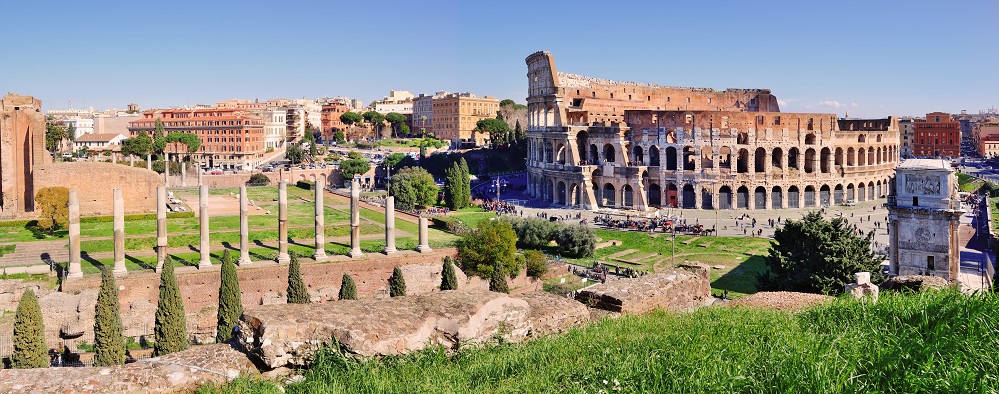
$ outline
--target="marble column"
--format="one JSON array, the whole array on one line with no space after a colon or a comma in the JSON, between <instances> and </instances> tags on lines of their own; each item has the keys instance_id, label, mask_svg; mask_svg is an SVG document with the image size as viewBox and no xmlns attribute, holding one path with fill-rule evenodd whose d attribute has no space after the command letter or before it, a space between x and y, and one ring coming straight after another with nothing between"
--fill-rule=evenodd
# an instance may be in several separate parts
<instances>
[{"instance_id":1,"label":"marble column","mask_svg":"<svg viewBox=\"0 0 999 394\"><path fill-rule=\"evenodd\" d=\"M287 208L287 181L283 179L279 183L279 202L278 225L279 236L278 243L278 252L277 263L282 264L286 264L290 262L290 257L288 253L288 249Z\"/></svg>"},{"instance_id":2,"label":"marble column","mask_svg":"<svg viewBox=\"0 0 999 394\"><path fill-rule=\"evenodd\" d=\"M157 261L155 271L160 272L163 266L167 253L167 225L166 221L167 213L167 195L165 186L157 186Z\"/></svg>"},{"instance_id":3,"label":"marble column","mask_svg":"<svg viewBox=\"0 0 999 394\"><path fill-rule=\"evenodd\" d=\"M185 166L183 162L181 162L181 184L182 188L187 186L186 177L186 164Z\"/></svg>"},{"instance_id":4,"label":"marble column","mask_svg":"<svg viewBox=\"0 0 999 394\"><path fill-rule=\"evenodd\" d=\"M152 156L151 154L147 154L146 162L146 166L147 170L152 170Z\"/></svg>"},{"instance_id":5,"label":"marble column","mask_svg":"<svg viewBox=\"0 0 999 394\"><path fill-rule=\"evenodd\" d=\"M169 157L169 153L164 153L164 157L165 157L163 162L164 164L164 185L168 187L169 187L170 162Z\"/></svg>"},{"instance_id":6,"label":"marble column","mask_svg":"<svg viewBox=\"0 0 999 394\"><path fill-rule=\"evenodd\" d=\"M210 267L212 264L210 258L210 231L209 224L208 199L209 194L207 186L201 185L199 188L199 209L200 231L200 260L198 266L199 269Z\"/></svg>"},{"instance_id":7,"label":"marble column","mask_svg":"<svg viewBox=\"0 0 999 394\"><path fill-rule=\"evenodd\" d=\"M252 263L249 256L248 229L248 199L246 185L240 185L240 203L239 207L240 213L240 257L237 263L240 267Z\"/></svg>"},{"instance_id":8,"label":"marble column","mask_svg":"<svg viewBox=\"0 0 999 394\"><path fill-rule=\"evenodd\" d=\"M78 194L76 190L69 190L68 203L69 226L68 230L69 240L69 264L67 278L81 278L83 275L81 265L80 236L80 210Z\"/></svg>"},{"instance_id":9,"label":"marble column","mask_svg":"<svg viewBox=\"0 0 999 394\"><path fill-rule=\"evenodd\" d=\"M200 187L203 183L203 175L204 171L202 168L201 164L199 163L196 168L198 176L198 184Z\"/></svg>"},{"instance_id":10,"label":"marble column","mask_svg":"<svg viewBox=\"0 0 999 394\"><path fill-rule=\"evenodd\" d=\"M325 252L325 229L324 206L324 192L325 180L323 174L316 177L314 186L315 190L315 246L316 250L313 256L316 261L327 261L328 257Z\"/></svg>"},{"instance_id":11,"label":"marble column","mask_svg":"<svg viewBox=\"0 0 999 394\"><path fill-rule=\"evenodd\" d=\"M117 276L122 276L127 274L127 269L125 263L125 254L124 209L124 202L121 188L115 188L113 191L113 216L114 252L114 265L113 274Z\"/></svg>"},{"instance_id":12,"label":"marble column","mask_svg":"<svg viewBox=\"0 0 999 394\"><path fill-rule=\"evenodd\" d=\"M134 155L130 155L129 158L129 165L130 167L134 167L135 161L135 157Z\"/></svg>"},{"instance_id":13,"label":"marble column","mask_svg":"<svg viewBox=\"0 0 999 394\"><path fill-rule=\"evenodd\" d=\"M387 196L385 203L385 227L386 245L384 251L385 254L393 254L397 252L395 241L396 236L395 233L394 197L392 196Z\"/></svg>"},{"instance_id":14,"label":"marble column","mask_svg":"<svg viewBox=\"0 0 999 394\"><path fill-rule=\"evenodd\" d=\"M418 220L419 234L418 238L419 240L419 244L416 249L419 253L427 253L432 252L431 248L428 241L428 218L420 216Z\"/></svg>"},{"instance_id":15,"label":"marble column","mask_svg":"<svg viewBox=\"0 0 999 394\"><path fill-rule=\"evenodd\" d=\"M349 257L359 257L364 256L360 247L360 227L359 208L360 182L358 178L356 178L351 182L350 201L350 205L351 215L350 219L351 233L351 250L348 254Z\"/></svg>"}]
</instances>

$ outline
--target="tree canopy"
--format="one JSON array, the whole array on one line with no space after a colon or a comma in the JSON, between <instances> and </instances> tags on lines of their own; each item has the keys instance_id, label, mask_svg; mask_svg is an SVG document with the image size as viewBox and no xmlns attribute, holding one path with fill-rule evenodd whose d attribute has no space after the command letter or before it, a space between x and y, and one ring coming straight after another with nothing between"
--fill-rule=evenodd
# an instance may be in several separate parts
<instances>
[{"instance_id":1,"label":"tree canopy","mask_svg":"<svg viewBox=\"0 0 999 394\"><path fill-rule=\"evenodd\" d=\"M458 241L458 253L461 267L466 273L471 272L479 275L484 278L491 277L494 267L500 267L502 274L507 275L519 271L519 262L516 256L516 248L517 236L510 224L504 221L496 220L483 220L471 231Z\"/></svg>"},{"instance_id":2,"label":"tree canopy","mask_svg":"<svg viewBox=\"0 0 999 394\"><path fill-rule=\"evenodd\" d=\"M355 175L360 175L368 172L371 168L368 160L363 158L352 158L345 160L341 160L339 164L343 180L346 182L353 179Z\"/></svg>"},{"instance_id":3,"label":"tree canopy","mask_svg":"<svg viewBox=\"0 0 999 394\"><path fill-rule=\"evenodd\" d=\"M305 158L305 153L300 144L296 143L290 143L287 147L285 154L285 158L293 164L298 164L302 162Z\"/></svg>"},{"instance_id":4,"label":"tree canopy","mask_svg":"<svg viewBox=\"0 0 999 394\"><path fill-rule=\"evenodd\" d=\"M505 121L498 119L483 119L476 122L476 130L479 132L485 133L489 135L491 143L494 146L506 142L509 131L509 127Z\"/></svg>"},{"instance_id":5,"label":"tree canopy","mask_svg":"<svg viewBox=\"0 0 999 394\"><path fill-rule=\"evenodd\" d=\"M394 174L391 180L390 187L390 192L395 198L395 203L398 208L406 210L433 205L436 201L438 192L438 187L434 181L433 177L425 169L418 167L406 167Z\"/></svg>"},{"instance_id":6,"label":"tree canopy","mask_svg":"<svg viewBox=\"0 0 999 394\"><path fill-rule=\"evenodd\" d=\"M360 115L363 117L364 121L371 125L376 134L380 137L379 133L378 133L381 129L381 127L385 120L385 116L379 112L373 111L368 111Z\"/></svg>"},{"instance_id":7,"label":"tree canopy","mask_svg":"<svg viewBox=\"0 0 999 394\"><path fill-rule=\"evenodd\" d=\"M784 225L776 230L766 261L767 270L760 274L759 281L761 289L832 294L842 293L846 284L853 282L853 275L858 272L872 272L872 281L880 281L880 266L883 256L877 255L871 249L872 232L865 236L859 236L853 226L844 218L825 219L819 212L811 212L800 220L786 220Z\"/></svg>"},{"instance_id":8,"label":"tree canopy","mask_svg":"<svg viewBox=\"0 0 999 394\"><path fill-rule=\"evenodd\" d=\"M470 176L464 157L458 161L453 163L445 172L444 200L448 207L453 210L457 210L469 206L471 198Z\"/></svg>"},{"instance_id":9,"label":"tree canopy","mask_svg":"<svg viewBox=\"0 0 999 394\"><path fill-rule=\"evenodd\" d=\"M66 138L66 129L62 124L55 122L46 122L46 149L49 151L54 153L60 145L63 139Z\"/></svg>"},{"instance_id":10,"label":"tree canopy","mask_svg":"<svg viewBox=\"0 0 999 394\"><path fill-rule=\"evenodd\" d=\"M140 131L137 136L126 139L122 142L121 151L122 155L131 155L143 157L150 153L153 146L153 139L144 131Z\"/></svg>"},{"instance_id":11,"label":"tree canopy","mask_svg":"<svg viewBox=\"0 0 999 394\"><path fill-rule=\"evenodd\" d=\"M40 212L37 222L38 228L50 233L62 228L67 228L69 219L68 202L69 189L59 186L53 186L40 189L36 192L35 201L37 210Z\"/></svg>"},{"instance_id":12,"label":"tree canopy","mask_svg":"<svg viewBox=\"0 0 999 394\"><path fill-rule=\"evenodd\" d=\"M406 116L395 112L390 112L384 116L384 120L389 122L392 126L393 130L393 133L397 133L399 131L400 125L401 127L406 120Z\"/></svg>"},{"instance_id":13,"label":"tree canopy","mask_svg":"<svg viewBox=\"0 0 999 394\"><path fill-rule=\"evenodd\" d=\"M195 134L183 132L170 132L165 138L165 143L180 143L186 146L187 150L187 153L194 153L200 148L201 142L200 138Z\"/></svg>"},{"instance_id":14,"label":"tree canopy","mask_svg":"<svg viewBox=\"0 0 999 394\"><path fill-rule=\"evenodd\" d=\"M364 119L360 114L353 112L347 112L342 113L339 120L347 126L353 126L353 125L361 123Z\"/></svg>"}]
</instances>

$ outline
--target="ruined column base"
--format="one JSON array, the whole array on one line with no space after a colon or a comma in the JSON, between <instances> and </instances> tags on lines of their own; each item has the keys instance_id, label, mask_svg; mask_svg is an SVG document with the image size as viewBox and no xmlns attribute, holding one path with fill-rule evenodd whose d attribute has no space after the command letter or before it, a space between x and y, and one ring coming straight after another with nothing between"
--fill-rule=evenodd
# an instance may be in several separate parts
<instances>
[{"instance_id":1,"label":"ruined column base","mask_svg":"<svg viewBox=\"0 0 999 394\"><path fill-rule=\"evenodd\" d=\"M250 265L251 261L249 257L242 257L237 261L237 265L240 266Z\"/></svg>"},{"instance_id":2,"label":"ruined column base","mask_svg":"<svg viewBox=\"0 0 999 394\"><path fill-rule=\"evenodd\" d=\"M313 259L318 262L323 262L328 261L329 257L325 254L325 252L320 249L317 249L317 252L313 255Z\"/></svg>"},{"instance_id":3,"label":"ruined column base","mask_svg":"<svg viewBox=\"0 0 999 394\"><path fill-rule=\"evenodd\" d=\"M290 262L290 257L286 252L285 254L281 254L277 257L276 262L279 264L289 264Z\"/></svg>"},{"instance_id":4,"label":"ruined column base","mask_svg":"<svg viewBox=\"0 0 999 394\"><path fill-rule=\"evenodd\" d=\"M422 253L429 253L433 251L431 247L428 245L419 245L416 247L416 251Z\"/></svg>"},{"instance_id":5,"label":"ruined column base","mask_svg":"<svg viewBox=\"0 0 999 394\"><path fill-rule=\"evenodd\" d=\"M362 249L356 248L358 249L353 249L348 253L348 257L355 258L359 258L364 256L364 253L360 250Z\"/></svg>"},{"instance_id":6,"label":"ruined column base","mask_svg":"<svg viewBox=\"0 0 999 394\"><path fill-rule=\"evenodd\" d=\"M76 279L84 277L82 271L79 272L71 272L67 274L66 278L69 279Z\"/></svg>"},{"instance_id":7,"label":"ruined column base","mask_svg":"<svg viewBox=\"0 0 999 394\"><path fill-rule=\"evenodd\" d=\"M394 248L385 248L383 251L384 254L388 255L397 253L398 250L397 249L393 247Z\"/></svg>"},{"instance_id":8,"label":"ruined column base","mask_svg":"<svg viewBox=\"0 0 999 394\"><path fill-rule=\"evenodd\" d=\"M122 268L120 269L114 269L112 272L114 276L119 277L125 276L129 273L128 272L126 268Z\"/></svg>"}]
</instances>

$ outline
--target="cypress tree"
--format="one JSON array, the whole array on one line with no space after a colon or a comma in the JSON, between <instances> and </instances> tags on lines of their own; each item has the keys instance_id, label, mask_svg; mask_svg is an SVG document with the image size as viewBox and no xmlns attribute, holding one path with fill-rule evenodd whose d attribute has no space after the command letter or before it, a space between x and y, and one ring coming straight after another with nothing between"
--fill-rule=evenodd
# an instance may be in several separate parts
<instances>
[{"instance_id":1,"label":"cypress tree","mask_svg":"<svg viewBox=\"0 0 999 394\"><path fill-rule=\"evenodd\" d=\"M452 290L457 289L458 285L453 263L450 256L445 256L443 262L442 277L442 281L440 287L441 291Z\"/></svg>"},{"instance_id":2,"label":"cypress tree","mask_svg":"<svg viewBox=\"0 0 999 394\"><path fill-rule=\"evenodd\" d=\"M29 287L23 294L16 309L13 333L13 346L14 350L11 356L11 364L13 368L43 368L48 366L49 362L44 334L44 326L41 312L37 297Z\"/></svg>"},{"instance_id":3,"label":"cypress tree","mask_svg":"<svg viewBox=\"0 0 999 394\"><path fill-rule=\"evenodd\" d=\"M166 257L161 273L157 309L155 315L155 325L154 332L155 336L154 355L160 356L187 349L189 345L189 339L186 329L186 317L182 299L174 272L174 268L172 258Z\"/></svg>"},{"instance_id":4,"label":"cypress tree","mask_svg":"<svg viewBox=\"0 0 999 394\"><path fill-rule=\"evenodd\" d=\"M499 264L495 264L493 270L489 284L489 290L494 292L509 293L509 287L505 277L502 272L502 268Z\"/></svg>"},{"instance_id":5,"label":"cypress tree","mask_svg":"<svg viewBox=\"0 0 999 394\"><path fill-rule=\"evenodd\" d=\"M445 170L444 200L446 205L452 210L456 210L461 208L458 204L460 193L461 195L460 178L460 171L458 163L456 162L450 167Z\"/></svg>"},{"instance_id":6,"label":"cypress tree","mask_svg":"<svg viewBox=\"0 0 999 394\"><path fill-rule=\"evenodd\" d=\"M399 267L395 267L392 275L389 280L390 290L390 297L406 296L406 286L404 278L401 270Z\"/></svg>"},{"instance_id":7,"label":"cypress tree","mask_svg":"<svg viewBox=\"0 0 999 394\"><path fill-rule=\"evenodd\" d=\"M339 293L339 300L357 300L357 289L354 281L351 276L344 272L342 279L341 287Z\"/></svg>"},{"instance_id":8,"label":"cypress tree","mask_svg":"<svg viewBox=\"0 0 999 394\"><path fill-rule=\"evenodd\" d=\"M221 256L222 267L221 268L221 280L219 292L219 302L217 320L217 327L216 342L220 343L225 342L231 339L233 327L237 324L240 317L243 311L243 307L241 303L241 295L236 270L235 261L227 248Z\"/></svg>"},{"instance_id":9,"label":"cypress tree","mask_svg":"<svg viewBox=\"0 0 999 394\"><path fill-rule=\"evenodd\" d=\"M471 202L471 196L470 175L467 163L463 156L459 161L460 176L461 194L458 198L461 208L469 206Z\"/></svg>"},{"instance_id":10,"label":"cypress tree","mask_svg":"<svg viewBox=\"0 0 999 394\"><path fill-rule=\"evenodd\" d=\"M310 303L310 298L300 272L300 264L298 260L297 253L290 253L289 276L288 276L287 299L288 304L306 304Z\"/></svg>"},{"instance_id":11,"label":"cypress tree","mask_svg":"<svg viewBox=\"0 0 999 394\"><path fill-rule=\"evenodd\" d=\"M94 366L100 367L124 364L126 356L126 346L120 312L119 295L113 274L110 269L105 267L102 271L102 279L95 309L94 344L95 353L94 360Z\"/></svg>"}]
</instances>

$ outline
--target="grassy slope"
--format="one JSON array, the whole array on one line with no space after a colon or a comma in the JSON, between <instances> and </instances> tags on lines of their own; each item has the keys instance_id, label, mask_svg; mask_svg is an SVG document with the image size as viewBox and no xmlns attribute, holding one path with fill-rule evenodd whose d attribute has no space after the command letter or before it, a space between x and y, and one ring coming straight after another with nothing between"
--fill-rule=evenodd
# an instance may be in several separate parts
<instances>
[{"instance_id":1,"label":"grassy slope","mask_svg":"<svg viewBox=\"0 0 999 394\"><path fill-rule=\"evenodd\" d=\"M845 300L798 314L716 307L681 315L662 313L605 320L585 328L516 345L497 345L465 350L453 357L434 349L410 355L358 362L328 351L305 373L306 381L286 387L288 393L340 393L563 392L576 393L613 392L616 386L623 392L791 392L816 393L893 392L995 392L999 387L999 338L994 317L999 315L999 296L968 297L952 291L911 296L883 294L877 305ZM243 378L223 387L203 387L201 393L278 392L272 383Z\"/></svg>"}]
</instances>

